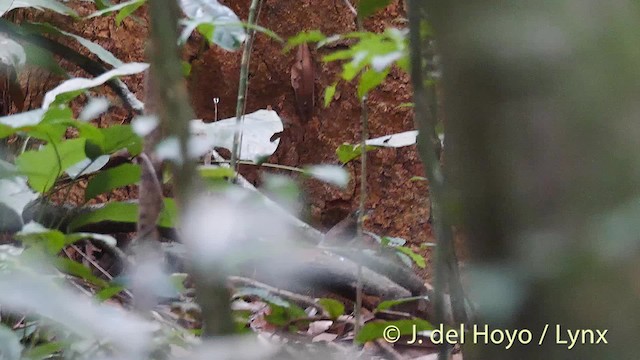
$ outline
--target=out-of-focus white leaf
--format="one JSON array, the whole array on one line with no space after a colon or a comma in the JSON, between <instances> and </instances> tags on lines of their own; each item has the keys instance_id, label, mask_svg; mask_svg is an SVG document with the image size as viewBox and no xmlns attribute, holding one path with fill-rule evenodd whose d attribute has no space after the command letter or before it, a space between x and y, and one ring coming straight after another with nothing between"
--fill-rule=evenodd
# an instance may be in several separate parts
<instances>
[{"instance_id":1,"label":"out-of-focus white leaf","mask_svg":"<svg viewBox=\"0 0 640 360\"><path fill-rule=\"evenodd\" d=\"M13 9L22 8L27 8L31 7L40 10L48 9L61 14L66 15L77 16L76 12L64 5L60 2L55 0L2 0L0 3L0 16Z\"/></svg>"},{"instance_id":2,"label":"out-of-focus white leaf","mask_svg":"<svg viewBox=\"0 0 640 360\"><path fill-rule=\"evenodd\" d=\"M89 174L98 171L108 163L109 159L109 155L101 155L93 161L87 158L66 169L65 171L68 175L70 177L74 179L79 176Z\"/></svg>"},{"instance_id":3,"label":"out-of-focus white leaf","mask_svg":"<svg viewBox=\"0 0 640 360\"><path fill-rule=\"evenodd\" d=\"M306 168L305 173L310 176L325 182L344 188L348 185L349 179L350 178L348 173L343 167L334 165L314 165Z\"/></svg>"},{"instance_id":4,"label":"out-of-focus white leaf","mask_svg":"<svg viewBox=\"0 0 640 360\"><path fill-rule=\"evenodd\" d=\"M9 178L4 178L0 179L0 203L2 203L13 210L18 214L21 215L26 205L37 198L38 196L28 185L26 179L22 177L17 176Z\"/></svg>"},{"instance_id":5,"label":"out-of-focus white leaf","mask_svg":"<svg viewBox=\"0 0 640 360\"><path fill-rule=\"evenodd\" d=\"M243 125L241 129L243 131L242 142L242 146L240 150L239 159L254 161L269 156L275 152L279 144L279 138L272 142L270 140L273 135L283 131L283 126L282 121L276 112L271 110L260 110L245 115ZM207 124L200 120L193 120L191 123L191 132L194 137L203 139L202 141L208 145L208 147L202 146L202 142L194 140L194 143L192 156L201 156L208 150L218 147L222 147L231 150L233 146L233 140L236 128L236 118L234 117ZM196 150L196 143L198 146Z\"/></svg>"},{"instance_id":6,"label":"out-of-focus white leaf","mask_svg":"<svg viewBox=\"0 0 640 360\"><path fill-rule=\"evenodd\" d=\"M1 124L15 128L20 128L20 127L37 125L42 119L44 115L45 111L44 109L36 109L11 115L0 117L0 124Z\"/></svg>"},{"instance_id":7,"label":"out-of-focus white leaf","mask_svg":"<svg viewBox=\"0 0 640 360\"><path fill-rule=\"evenodd\" d=\"M128 63L111 70L93 79L81 78L74 78L65 81L55 88L46 93L43 102L42 109L48 109L50 105L54 102L57 96L61 94L76 91L83 90L104 84L107 81L115 77L135 74L143 71L147 69L149 65L146 63Z\"/></svg>"},{"instance_id":8,"label":"out-of-focus white leaf","mask_svg":"<svg viewBox=\"0 0 640 360\"><path fill-rule=\"evenodd\" d=\"M10 67L18 68L25 64L26 60L26 54L23 48L20 44L4 35L0 34L0 63Z\"/></svg>"},{"instance_id":9,"label":"out-of-focus white leaf","mask_svg":"<svg viewBox=\"0 0 640 360\"><path fill-rule=\"evenodd\" d=\"M136 117L132 120L131 125L133 130L139 137L144 137L153 131L157 127L159 122L157 117L154 115L141 115Z\"/></svg>"},{"instance_id":10,"label":"out-of-focus white leaf","mask_svg":"<svg viewBox=\"0 0 640 360\"><path fill-rule=\"evenodd\" d=\"M159 159L172 161L175 163L180 164L182 161L182 157L180 151L180 147L178 139L175 137L170 137L161 141L156 147L156 154Z\"/></svg>"},{"instance_id":11,"label":"out-of-focus white leaf","mask_svg":"<svg viewBox=\"0 0 640 360\"><path fill-rule=\"evenodd\" d=\"M414 145L416 142L418 131L416 130L393 134L367 140L366 143L368 145L384 147L394 147L394 148Z\"/></svg>"},{"instance_id":12,"label":"out-of-focus white leaf","mask_svg":"<svg viewBox=\"0 0 640 360\"><path fill-rule=\"evenodd\" d=\"M202 24L210 24L213 28L213 34L204 34L209 40L227 50L237 50L242 43L246 38L246 33L237 15L229 8L221 4L216 0L180 0L179 3L183 11L189 19L181 23L185 26L182 32L179 41L184 42L197 27Z\"/></svg>"},{"instance_id":13,"label":"out-of-focus white leaf","mask_svg":"<svg viewBox=\"0 0 640 360\"><path fill-rule=\"evenodd\" d=\"M12 331L4 325L0 323L0 359L5 360L18 360L21 358L22 346L18 337L17 334Z\"/></svg>"},{"instance_id":14,"label":"out-of-focus white leaf","mask_svg":"<svg viewBox=\"0 0 640 360\"><path fill-rule=\"evenodd\" d=\"M395 51L384 55L374 56L371 60L371 64L372 68L378 72L381 72L387 68L392 64L403 56L403 51Z\"/></svg>"},{"instance_id":15,"label":"out-of-focus white leaf","mask_svg":"<svg viewBox=\"0 0 640 360\"><path fill-rule=\"evenodd\" d=\"M78 119L82 121L89 121L96 118L106 111L108 110L110 104L108 100L104 97L96 97L90 99L87 104L80 113Z\"/></svg>"},{"instance_id":16,"label":"out-of-focus white leaf","mask_svg":"<svg viewBox=\"0 0 640 360\"><path fill-rule=\"evenodd\" d=\"M126 354L125 358L143 358L149 344L152 332L157 329L157 326L144 320L135 314L117 307L104 304L99 304L71 289L59 285L43 274L25 271L20 269L30 264L23 265L9 272L0 272L0 302L5 310L20 313L28 313L32 315L40 316L53 322L56 327L61 328L66 332L72 332L83 338L109 345Z\"/></svg>"},{"instance_id":17,"label":"out-of-focus white leaf","mask_svg":"<svg viewBox=\"0 0 640 360\"><path fill-rule=\"evenodd\" d=\"M50 230L48 229L42 225L34 221L30 221L29 223L25 224L21 231L17 233L19 234L17 235L22 235L35 234L45 232Z\"/></svg>"}]
</instances>

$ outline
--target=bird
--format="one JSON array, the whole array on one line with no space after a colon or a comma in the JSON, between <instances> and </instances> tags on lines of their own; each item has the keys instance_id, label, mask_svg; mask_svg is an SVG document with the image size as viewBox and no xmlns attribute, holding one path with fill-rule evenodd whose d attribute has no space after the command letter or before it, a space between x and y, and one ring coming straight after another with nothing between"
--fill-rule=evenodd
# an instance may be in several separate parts
<instances>
[{"instance_id":1,"label":"bird","mask_svg":"<svg viewBox=\"0 0 640 360\"><path fill-rule=\"evenodd\" d=\"M352 245L357 235L357 231L358 219L360 215L359 209L356 209L348 214L344 219L340 221L335 225L324 235L324 239L321 241L320 246L327 247L333 247L348 246ZM365 219L371 214L372 210L365 210L364 217Z\"/></svg>"}]
</instances>

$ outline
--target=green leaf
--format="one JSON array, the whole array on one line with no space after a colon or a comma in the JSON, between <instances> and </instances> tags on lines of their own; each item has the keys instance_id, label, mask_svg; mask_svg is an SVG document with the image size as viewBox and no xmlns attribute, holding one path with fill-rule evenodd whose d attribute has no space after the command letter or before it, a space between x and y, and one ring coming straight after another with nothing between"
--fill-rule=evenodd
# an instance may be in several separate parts
<instances>
[{"instance_id":1,"label":"green leaf","mask_svg":"<svg viewBox=\"0 0 640 360\"><path fill-rule=\"evenodd\" d=\"M138 204L129 202L110 202L99 208L76 216L69 225L69 230L74 231L86 225L90 224L110 221L128 223L136 223L138 219ZM165 198L158 222L159 227L169 228L174 226L177 212L175 202L169 198Z\"/></svg>"},{"instance_id":2,"label":"green leaf","mask_svg":"<svg viewBox=\"0 0 640 360\"><path fill-rule=\"evenodd\" d=\"M344 314L345 309L344 304L334 299L326 298L322 298L317 301L329 314L331 318L336 319L340 316Z\"/></svg>"},{"instance_id":3,"label":"green leaf","mask_svg":"<svg viewBox=\"0 0 640 360\"><path fill-rule=\"evenodd\" d=\"M379 72L373 69L368 69L361 75L357 90L359 99L363 97L372 89L379 85L387 76L389 72L388 67L385 71Z\"/></svg>"},{"instance_id":4,"label":"green leaf","mask_svg":"<svg viewBox=\"0 0 640 360\"><path fill-rule=\"evenodd\" d=\"M299 307L297 305L291 304L287 307L280 306L270 302L271 314L265 316L265 320L270 324L281 326L286 325L293 320L302 318L306 317L306 313Z\"/></svg>"},{"instance_id":5,"label":"green leaf","mask_svg":"<svg viewBox=\"0 0 640 360\"><path fill-rule=\"evenodd\" d=\"M419 176L414 176L410 178L409 181L427 181L429 180L425 177Z\"/></svg>"},{"instance_id":6,"label":"green leaf","mask_svg":"<svg viewBox=\"0 0 640 360\"><path fill-rule=\"evenodd\" d=\"M224 167L198 167L198 171L203 178L216 180L221 179L225 179L232 178L235 173L232 168Z\"/></svg>"},{"instance_id":7,"label":"green leaf","mask_svg":"<svg viewBox=\"0 0 640 360\"><path fill-rule=\"evenodd\" d=\"M55 354L63 350L62 343L58 342L47 342L42 344L34 346L26 351L23 355L23 359L36 360L42 360L50 358Z\"/></svg>"},{"instance_id":8,"label":"green leaf","mask_svg":"<svg viewBox=\"0 0 640 360\"><path fill-rule=\"evenodd\" d=\"M60 29L48 23L35 23L25 22L20 25L20 27L30 33L47 34L70 37L74 39L93 54L95 54L99 59L116 68L125 64L112 54L112 53L101 46L85 38L69 32Z\"/></svg>"},{"instance_id":9,"label":"green leaf","mask_svg":"<svg viewBox=\"0 0 640 360\"><path fill-rule=\"evenodd\" d=\"M139 8L147 1L145 0L139 0L122 8L118 13L115 18L117 26L120 26L123 20L127 17L133 13Z\"/></svg>"},{"instance_id":10,"label":"green leaf","mask_svg":"<svg viewBox=\"0 0 640 360\"><path fill-rule=\"evenodd\" d=\"M358 3L357 13L359 18L363 19L373 14L377 11L387 6L390 2L390 0L360 0Z\"/></svg>"},{"instance_id":11,"label":"green leaf","mask_svg":"<svg viewBox=\"0 0 640 360\"><path fill-rule=\"evenodd\" d=\"M362 153L360 144L354 145L346 143L341 145L336 149L336 153L340 162L343 164L345 164L361 156ZM367 145L366 147L366 151L370 151L376 149L376 147Z\"/></svg>"},{"instance_id":12,"label":"green leaf","mask_svg":"<svg viewBox=\"0 0 640 360\"><path fill-rule=\"evenodd\" d=\"M140 180L141 170L138 165L128 163L97 173L88 183L85 192L85 200L87 201L95 197L100 194L108 192L120 187L136 183Z\"/></svg>"},{"instance_id":13,"label":"green leaf","mask_svg":"<svg viewBox=\"0 0 640 360\"><path fill-rule=\"evenodd\" d=\"M101 146L95 142L89 139L86 139L85 144L85 153L88 159L92 161L96 160L99 157L103 155L103 152Z\"/></svg>"},{"instance_id":14,"label":"green leaf","mask_svg":"<svg viewBox=\"0 0 640 360\"><path fill-rule=\"evenodd\" d=\"M86 158L84 151L85 138L67 140L57 144L51 143L38 150L27 151L21 154L16 160L16 164L19 171L26 176L31 187L36 191L44 193L53 187L57 178L61 175L64 170Z\"/></svg>"},{"instance_id":15,"label":"green leaf","mask_svg":"<svg viewBox=\"0 0 640 360\"><path fill-rule=\"evenodd\" d=\"M110 202L99 208L89 212L79 215L69 224L69 228L73 231L87 224L98 223L108 221L113 221L129 223L136 223L138 216L138 205L134 203L122 202Z\"/></svg>"},{"instance_id":16,"label":"green leaf","mask_svg":"<svg viewBox=\"0 0 640 360\"><path fill-rule=\"evenodd\" d=\"M163 209L161 210L157 224L158 226L167 228L174 227L175 225L178 213L176 205L174 199L170 198L163 198Z\"/></svg>"},{"instance_id":17,"label":"green leaf","mask_svg":"<svg viewBox=\"0 0 640 360\"><path fill-rule=\"evenodd\" d=\"M286 54L289 51L294 47L301 44L311 42L319 42L324 40L327 38L321 31L317 30L313 30L309 31L304 31L299 33L292 37L287 40L287 43L283 50Z\"/></svg>"},{"instance_id":18,"label":"green leaf","mask_svg":"<svg viewBox=\"0 0 640 360\"><path fill-rule=\"evenodd\" d=\"M429 296L417 296L415 297L410 297L401 299L393 300L389 300L381 302L376 308L375 310L378 311L388 310L394 306L410 302L422 300L429 300Z\"/></svg>"},{"instance_id":19,"label":"green leaf","mask_svg":"<svg viewBox=\"0 0 640 360\"><path fill-rule=\"evenodd\" d=\"M63 249L66 243L64 234L57 230L43 229L42 231L34 232L22 232L17 234L16 237L22 241L23 243L38 247L45 250L49 255L56 255Z\"/></svg>"},{"instance_id":20,"label":"green leaf","mask_svg":"<svg viewBox=\"0 0 640 360\"><path fill-rule=\"evenodd\" d=\"M134 133L131 125L116 125L99 129L104 138L104 149L105 153L110 154L122 149L127 148L129 152L132 156L138 155L142 150L142 140L138 135Z\"/></svg>"},{"instance_id":21,"label":"green leaf","mask_svg":"<svg viewBox=\"0 0 640 360\"><path fill-rule=\"evenodd\" d=\"M397 106L397 108L412 108L416 105L412 102L405 102L407 103L402 103Z\"/></svg>"},{"instance_id":22,"label":"green leaf","mask_svg":"<svg viewBox=\"0 0 640 360\"><path fill-rule=\"evenodd\" d=\"M124 286L118 285L113 285L105 288L97 292L95 296L97 300L101 302L109 299L117 295L125 289Z\"/></svg>"},{"instance_id":23,"label":"green leaf","mask_svg":"<svg viewBox=\"0 0 640 360\"><path fill-rule=\"evenodd\" d=\"M189 77L191 73L192 69L192 65L189 62L185 61L181 61L181 70L184 77Z\"/></svg>"},{"instance_id":24,"label":"green leaf","mask_svg":"<svg viewBox=\"0 0 640 360\"><path fill-rule=\"evenodd\" d=\"M337 85L337 83L332 84L334 85L329 86L325 89L324 100L324 106L326 109L331 102L332 101L336 91Z\"/></svg>"},{"instance_id":25,"label":"green leaf","mask_svg":"<svg viewBox=\"0 0 640 360\"><path fill-rule=\"evenodd\" d=\"M107 282L94 275L90 269L82 264L72 260L68 258L58 257L54 259L54 263L59 270L70 275L78 277L90 283L100 287L100 288L104 288L110 286Z\"/></svg>"},{"instance_id":26,"label":"green leaf","mask_svg":"<svg viewBox=\"0 0 640 360\"><path fill-rule=\"evenodd\" d=\"M383 337L385 330L392 326L398 329L399 334L405 336L413 336L416 332L423 331L432 330L435 328L428 322L421 319L412 319L410 320L384 321L373 321L365 324L357 335L355 339L359 344L363 344L369 341L375 340Z\"/></svg>"},{"instance_id":27,"label":"green leaf","mask_svg":"<svg viewBox=\"0 0 640 360\"><path fill-rule=\"evenodd\" d=\"M413 262L419 267L421 268L425 268L426 266L425 258L415 252L409 248L404 246L398 246L400 247L395 247L396 250L410 257Z\"/></svg>"}]
</instances>

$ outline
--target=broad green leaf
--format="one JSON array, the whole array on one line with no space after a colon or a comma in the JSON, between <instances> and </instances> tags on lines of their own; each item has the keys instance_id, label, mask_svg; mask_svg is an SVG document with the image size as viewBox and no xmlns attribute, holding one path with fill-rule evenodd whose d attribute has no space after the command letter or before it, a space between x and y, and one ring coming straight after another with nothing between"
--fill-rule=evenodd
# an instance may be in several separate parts
<instances>
[{"instance_id":1,"label":"broad green leaf","mask_svg":"<svg viewBox=\"0 0 640 360\"><path fill-rule=\"evenodd\" d=\"M157 224L158 226L168 228L172 227L175 225L178 213L176 205L174 199L170 198L163 198L163 209L161 210Z\"/></svg>"},{"instance_id":2,"label":"broad green leaf","mask_svg":"<svg viewBox=\"0 0 640 360\"><path fill-rule=\"evenodd\" d=\"M265 316L265 320L271 324L280 326L289 324L293 320L302 318L306 317L306 313L301 308L294 304L290 304L290 306L286 307L280 306L270 302L271 314Z\"/></svg>"},{"instance_id":3,"label":"broad green leaf","mask_svg":"<svg viewBox=\"0 0 640 360\"><path fill-rule=\"evenodd\" d=\"M116 58L112 53L101 46L85 38L69 32L60 29L48 23L32 23L26 22L21 24L21 28L31 33L46 34L69 37L72 38L78 42L101 60L110 65L117 68L125 64L122 61Z\"/></svg>"},{"instance_id":4,"label":"broad green leaf","mask_svg":"<svg viewBox=\"0 0 640 360\"><path fill-rule=\"evenodd\" d=\"M125 287L120 285L114 285L107 287L97 292L95 296L98 301L104 301L109 299L117 295L122 291L126 288Z\"/></svg>"},{"instance_id":5,"label":"broad green leaf","mask_svg":"<svg viewBox=\"0 0 640 360\"><path fill-rule=\"evenodd\" d=\"M89 224L112 221L116 222L131 223L136 223L138 219L138 204L130 202L110 202L99 208L79 215L74 218L69 225L69 230L73 231ZM166 197L158 222L158 226L166 228L174 227L177 211L174 200Z\"/></svg>"},{"instance_id":6,"label":"broad green leaf","mask_svg":"<svg viewBox=\"0 0 640 360\"><path fill-rule=\"evenodd\" d=\"M360 98L364 97L372 89L378 86L385 79L388 74L389 70L387 68L385 71L379 72L373 69L368 69L361 75L357 90L358 96Z\"/></svg>"},{"instance_id":7,"label":"broad green leaf","mask_svg":"<svg viewBox=\"0 0 640 360\"><path fill-rule=\"evenodd\" d=\"M337 83L333 83L335 84L329 86L325 89L324 98L324 106L326 109L331 102L332 101L336 91L337 85Z\"/></svg>"},{"instance_id":8,"label":"broad green leaf","mask_svg":"<svg viewBox=\"0 0 640 360\"><path fill-rule=\"evenodd\" d=\"M289 51L294 47L301 44L311 42L319 42L324 40L328 38L320 31L318 30L313 30L309 31L303 31L292 37L287 40L287 43L283 50L286 54Z\"/></svg>"},{"instance_id":9,"label":"broad green leaf","mask_svg":"<svg viewBox=\"0 0 640 360\"><path fill-rule=\"evenodd\" d=\"M134 132L131 125L115 125L105 128L98 129L103 134L104 142L104 147L103 149L105 153L110 154L122 149L126 148L132 156L138 155L142 150L142 139L137 135Z\"/></svg>"},{"instance_id":10,"label":"broad green leaf","mask_svg":"<svg viewBox=\"0 0 640 360\"><path fill-rule=\"evenodd\" d=\"M192 69L192 65L189 62L185 61L181 61L181 70L184 77L189 77L191 73Z\"/></svg>"},{"instance_id":11,"label":"broad green leaf","mask_svg":"<svg viewBox=\"0 0 640 360\"><path fill-rule=\"evenodd\" d=\"M359 0L357 9L358 17L363 19L373 14L377 11L387 6L390 2L390 0Z\"/></svg>"},{"instance_id":12,"label":"broad green leaf","mask_svg":"<svg viewBox=\"0 0 640 360\"><path fill-rule=\"evenodd\" d=\"M112 221L130 223L135 223L138 219L138 206L136 203L124 202L110 202L99 208L79 215L69 224L69 229L73 231L83 226L88 224Z\"/></svg>"},{"instance_id":13,"label":"broad green leaf","mask_svg":"<svg viewBox=\"0 0 640 360\"><path fill-rule=\"evenodd\" d=\"M78 277L102 288L108 287L109 285L107 282L94 275L90 269L82 264L72 260L68 258L58 257L54 259L54 263L59 270L70 275Z\"/></svg>"},{"instance_id":14,"label":"broad green leaf","mask_svg":"<svg viewBox=\"0 0 640 360\"><path fill-rule=\"evenodd\" d=\"M397 328L399 335L411 337L417 332L422 331L432 330L435 328L428 322L421 319L413 319L409 320L385 321L372 321L365 324L357 335L355 339L360 345L370 341L382 338L385 330L392 326Z\"/></svg>"},{"instance_id":15,"label":"broad green leaf","mask_svg":"<svg viewBox=\"0 0 640 360\"><path fill-rule=\"evenodd\" d=\"M415 297L411 297L394 300L389 300L381 302L376 308L375 310L378 311L387 310L393 307L394 306L410 302L422 300L429 300L429 296L417 296Z\"/></svg>"},{"instance_id":16,"label":"broad green leaf","mask_svg":"<svg viewBox=\"0 0 640 360\"><path fill-rule=\"evenodd\" d=\"M343 164L345 164L361 156L362 150L361 152L361 148L360 144L354 145L346 143L341 145L336 149L336 153L340 162ZM370 151L376 148L373 146L367 146L365 151Z\"/></svg>"},{"instance_id":17,"label":"broad green leaf","mask_svg":"<svg viewBox=\"0 0 640 360\"><path fill-rule=\"evenodd\" d=\"M335 51L323 57L322 60L324 62L329 62L341 60L346 60L352 58L354 55L354 50L352 49L344 49L346 50L341 50Z\"/></svg>"},{"instance_id":18,"label":"broad green leaf","mask_svg":"<svg viewBox=\"0 0 640 360\"><path fill-rule=\"evenodd\" d=\"M120 26L123 20L127 17L133 13L139 8L147 1L145 0L139 0L122 8L118 13L115 18L117 26Z\"/></svg>"},{"instance_id":19,"label":"broad green leaf","mask_svg":"<svg viewBox=\"0 0 640 360\"><path fill-rule=\"evenodd\" d=\"M144 63L128 63L106 72L99 76L91 79L83 78L75 78L67 80L45 94L42 107L44 109L48 109L50 105L57 101L69 101L82 92L87 89L101 85L115 77L136 74L148 69L148 64Z\"/></svg>"},{"instance_id":20,"label":"broad green leaf","mask_svg":"<svg viewBox=\"0 0 640 360\"><path fill-rule=\"evenodd\" d=\"M326 298L322 298L317 301L329 314L331 318L335 319L344 314L345 309L344 304L334 299Z\"/></svg>"},{"instance_id":21,"label":"broad green leaf","mask_svg":"<svg viewBox=\"0 0 640 360\"><path fill-rule=\"evenodd\" d=\"M400 247L395 247L396 251L398 251L410 257L413 262L419 267L421 268L425 268L426 266L425 258L411 250L410 248L403 246L398 246Z\"/></svg>"},{"instance_id":22,"label":"broad green leaf","mask_svg":"<svg viewBox=\"0 0 640 360\"><path fill-rule=\"evenodd\" d=\"M198 171L203 178L210 179L225 179L232 178L235 173L232 168L224 167L215 167L198 167Z\"/></svg>"},{"instance_id":23,"label":"broad green leaf","mask_svg":"<svg viewBox=\"0 0 640 360\"><path fill-rule=\"evenodd\" d=\"M109 192L117 188L136 183L140 180L141 170L138 165L126 163L116 167L99 172L88 183L85 192L85 200L87 201L103 193Z\"/></svg>"},{"instance_id":24,"label":"broad green leaf","mask_svg":"<svg viewBox=\"0 0 640 360\"><path fill-rule=\"evenodd\" d=\"M52 230L44 228L38 231L27 231L27 225L23 230L16 235L16 237L26 244L39 247L45 250L49 255L55 255L63 249L66 243L64 234L57 230Z\"/></svg>"},{"instance_id":25,"label":"broad green leaf","mask_svg":"<svg viewBox=\"0 0 640 360\"><path fill-rule=\"evenodd\" d=\"M23 359L34 360L42 360L51 358L55 354L63 350L63 345L59 342L47 342L35 346L27 350L23 355Z\"/></svg>"},{"instance_id":26,"label":"broad green leaf","mask_svg":"<svg viewBox=\"0 0 640 360\"><path fill-rule=\"evenodd\" d=\"M68 140L60 143L51 143L38 150L27 151L20 155L16 160L16 164L19 171L26 176L31 187L36 191L41 192L45 192L51 189L63 171L82 160L86 157L84 151L85 139L81 138Z\"/></svg>"}]
</instances>

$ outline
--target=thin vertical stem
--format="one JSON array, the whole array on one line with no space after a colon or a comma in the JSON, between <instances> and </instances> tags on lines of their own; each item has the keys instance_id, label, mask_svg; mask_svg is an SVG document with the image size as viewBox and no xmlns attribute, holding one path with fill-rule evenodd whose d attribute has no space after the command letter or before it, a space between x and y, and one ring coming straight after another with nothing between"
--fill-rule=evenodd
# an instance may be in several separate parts
<instances>
[{"instance_id":1,"label":"thin vertical stem","mask_svg":"<svg viewBox=\"0 0 640 360\"><path fill-rule=\"evenodd\" d=\"M241 127L243 122L244 110L246 102L246 94L248 86L248 76L251 51L255 30L250 30L246 41L243 47L241 62L238 93L236 111L236 126L231 156L231 166L237 173L238 167L239 152L241 148ZM260 0L252 0L249 11L248 20L248 25L255 25L257 10Z\"/></svg>"}]
</instances>

